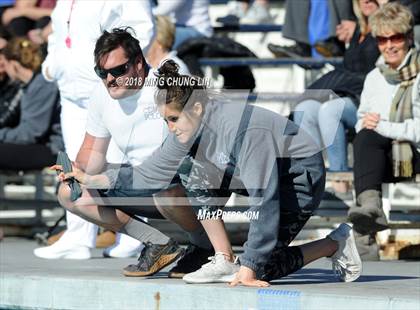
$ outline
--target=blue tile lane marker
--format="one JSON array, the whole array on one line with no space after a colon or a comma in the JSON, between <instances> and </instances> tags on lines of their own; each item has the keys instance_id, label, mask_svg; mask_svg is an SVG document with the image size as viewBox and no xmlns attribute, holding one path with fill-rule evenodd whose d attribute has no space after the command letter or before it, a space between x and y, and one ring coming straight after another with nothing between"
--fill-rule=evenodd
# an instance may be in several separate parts
<instances>
[{"instance_id":1,"label":"blue tile lane marker","mask_svg":"<svg viewBox=\"0 0 420 310\"><path fill-rule=\"evenodd\" d=\"M259 289L257 292L258 299L257 300L257 310L298 310L301 308L300 305L301 292L299 291L280 290L266 289Z\"/></svg>"}]
</instances>

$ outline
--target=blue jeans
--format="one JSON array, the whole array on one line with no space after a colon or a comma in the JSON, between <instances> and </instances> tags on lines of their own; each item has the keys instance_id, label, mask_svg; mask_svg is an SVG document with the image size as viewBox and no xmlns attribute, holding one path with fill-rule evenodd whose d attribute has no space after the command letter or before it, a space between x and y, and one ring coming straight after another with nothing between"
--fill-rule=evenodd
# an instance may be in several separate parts
<instances>
[{"instance_id":1,"label":"blue jeans","mask_svg":"<svg viewBox=\"0 0 420 310\"><path fill-rule=\"evenodd\" d=\"M322 103L315 100L307 100L302 102L296 107L295 112L304 112L302 113L295 113L295 122L300 125L312 135L321 147L326 147L327 154L329 162L329 171L348 171L347 144L347 139L345 133L346 129L353 128L357 121L357 108L351 98L345 97L335 99Z\"/></svg>"},{"instance_id":2,"label":"blue jeans","mask_svg":"<svg viewBox=\"0 0 420 310\"><path fill-rule=\"evenodd\" d=\"M196 30L195 28L186 26L181 26L177 25L176 27L175 36L175 40L172 48L175 50L185 41L189 39L194 38L204 37L204 35Z\"/></svg>"}]
</instances>

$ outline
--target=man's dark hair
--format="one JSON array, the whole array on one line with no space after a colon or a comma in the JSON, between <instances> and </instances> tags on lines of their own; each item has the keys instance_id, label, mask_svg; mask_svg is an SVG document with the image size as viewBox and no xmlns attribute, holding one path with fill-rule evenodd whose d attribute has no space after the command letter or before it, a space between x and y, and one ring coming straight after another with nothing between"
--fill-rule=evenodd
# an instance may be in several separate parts
<instances>
[{"instance_id":1,"label":"man's dark hair","mask_svg":"<svg viewBox=\"0 0 420 310\"><path fill-rule=\"evenodd\" d=\"M139 41L128 31L131 30L135 34L133 29L130 27L125 27L123 28L114 28L111 32L105 31L103 33L99 38L96 43L94 52L95 64L98 66L101 59L104 55L118 48L118 47L122 47L125 52L126 57L130 60L134 62L135 59L140 57L145 64L145 61L142 50L140 46Z\"/></svg>"}]
</instances>

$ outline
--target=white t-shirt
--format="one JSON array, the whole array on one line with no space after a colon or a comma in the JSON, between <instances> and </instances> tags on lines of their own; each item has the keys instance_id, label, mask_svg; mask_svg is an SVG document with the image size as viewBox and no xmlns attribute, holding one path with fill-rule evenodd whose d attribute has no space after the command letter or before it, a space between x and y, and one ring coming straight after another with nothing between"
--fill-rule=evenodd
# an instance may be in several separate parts
<instances>
[{"instance_id":1,"label":"white t-shirt","mask_svg":"<svg viewBox=\"0 0 420 310\"><path fill-rule=\"evenodd\" d=\"M53 31L48 38L48 54L42 66L44 78L47 67L51 81L57 81L61 97L78 105L83 108L87 106L91 92L100 81L94 71L94 50L97 39L101 36L104 30L110 31L114 28L130 26L135 31L135 36L138 40L145 56L154 35L154 27L150 2L141 0L133 1L83 0L70 1L66 0L58 0L51 16L51 20ZM65 41L68 36L71 40L71 49L66 46Z\"/></svg>"},{"instance_id":2,"label":"white t-shirt","mask_svg":"<svg viewBox=\"0 0 420 310\"><path fill-rule=\"evenodd\" d=\"M155 87L145 86L134 95L123 99L117 100L111 98L103 84L96 88L91 96L88 106L88 117L86 130L90 135L101 138L112 137L119 149L124 153L124 157L121 162L129 162L134 165L139 164L157 148L161 145L168 132L167 127L157 110L154 100ZM154 78L152 70L150 70L147 78Z\"/></svg>"}]
</instances>

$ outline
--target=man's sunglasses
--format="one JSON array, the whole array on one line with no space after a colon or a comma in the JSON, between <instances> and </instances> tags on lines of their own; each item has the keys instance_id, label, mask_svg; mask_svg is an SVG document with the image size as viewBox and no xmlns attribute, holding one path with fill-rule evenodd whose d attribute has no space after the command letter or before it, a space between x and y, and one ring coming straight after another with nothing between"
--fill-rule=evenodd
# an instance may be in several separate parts
<instances>
[{"instance_id":1,"label":"man's sunglasses","mask_svg":"<svg viewBox=\"0 0 420 310\"><path fill-rule=\"evenodd\" d=\"M117 78L127 73L128 70L133 61L130 60L125 63L121 65L109 69L105 69L101 68L97 65L94 69L96 74L102 79L106 79L108 75L109 74L110 74L115 78Z\"/></svg>"},{"instance_id":2,"label":"man's sunglasses","mask_svg":"<svg viewBox=\"0 0 420 310\"><path fill-rule=\"evenodd\" d=\"M382 36L376 36L377 43L380 45L384 45L385 44L389 41L394 44L401 43L406 39L406 35L401 33L399 33L388 37Z\"/></svg>"}]
</instances>

